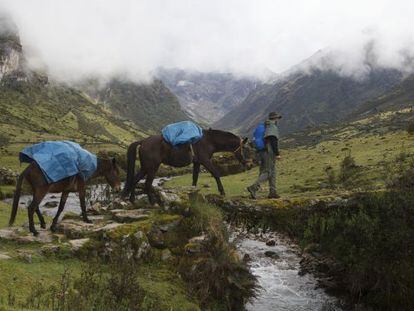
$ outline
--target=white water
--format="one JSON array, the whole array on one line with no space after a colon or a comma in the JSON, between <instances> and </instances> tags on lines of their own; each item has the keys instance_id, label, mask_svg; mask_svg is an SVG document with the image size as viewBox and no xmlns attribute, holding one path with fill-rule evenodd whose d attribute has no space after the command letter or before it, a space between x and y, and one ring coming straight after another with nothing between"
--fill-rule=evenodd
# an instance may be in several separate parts
<instances>
[{"instance_id":1,"label":"white water","mask_svg":"<svg viewBox=\"0 0 414 311\"><path fill-rule=\"evenodd\" d=\"M317 287L317 280L313 276L308 274L303 276L298 275L300 258L297 249L281 238L277 234L270 237L276 241L276 246L267 246L264 241L260 241L252 235L248 235L241 238L237 243L239 251L243 254L248 254L251 259L250 264L252 273L258 277L259 284L262 288L258 298L247 306L247 310L254 311L269 311L273 310L282 311L292 311L341 310L336 299L326 294L323 289ZM275 251L280 258L275 259L265 256L265 251Z\"/></svg>"}]
</instances>

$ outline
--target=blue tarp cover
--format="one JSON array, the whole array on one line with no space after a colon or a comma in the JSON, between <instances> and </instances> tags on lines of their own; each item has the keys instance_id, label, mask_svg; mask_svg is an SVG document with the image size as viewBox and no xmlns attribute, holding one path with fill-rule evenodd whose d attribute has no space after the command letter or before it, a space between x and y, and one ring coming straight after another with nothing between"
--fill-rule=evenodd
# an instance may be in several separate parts
<instances>
[{"instance_id":1,"label":"blue tarp cover","mask_svg":"<svg viewBox=\"0 0 414 311\"><path fill-rule=\"evenodd\" d=\"M25 162L30 163L34 161L39 165L49 183L53 183L68 177L80 174L83 179L86 180L91 177L97 168L97 158L95 155L84 149L79 144L69 141L47 141L27 147L20 152L19 156L20 162Z\"/></svg>"},{"instance_id":2,"label":"blue tarp cover","mask_svg":"<svg viewBox=\"0 0 414 311\"><path fill-rule=\"evenodd\" d=\"M174 146L189 143L194 143L201 139L203 135L202 128L196 124L190 121L183 121L176 123L170 124L166 126L162 129L162 133L163 137L166 141Z\"/></svg>"}]
</instances>

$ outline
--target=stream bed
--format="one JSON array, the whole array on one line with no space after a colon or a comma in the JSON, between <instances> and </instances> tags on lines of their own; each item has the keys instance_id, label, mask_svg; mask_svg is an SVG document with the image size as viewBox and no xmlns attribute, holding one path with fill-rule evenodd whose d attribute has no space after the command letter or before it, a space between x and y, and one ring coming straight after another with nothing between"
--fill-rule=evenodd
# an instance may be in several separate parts
<instances>
[{"instance_id":1,"label":"stream bed","mask_svg":"<svg viewBox=\"0 0 414 311\"><path fill-rule=\"evenodd\" d=\"M299 251L296 246L276 233L272 233L268 235L259 237L251 234L239 234L235 240L237 246L241 254L249 257L249 262L252 273L258 277L259 284L261 287L258 298L247 306L247 310L252 311L277 311L281 310L292 311L314 311L321 310L325 311L338 310L343 310L339 306L339 301L334 297L330 296L321 288L317 287L318 283L316 278L312 275L308 274L301 276L299 275L300 263L300 258ZM275 242L275 246L267 246L265 241L272 240ZM265 255L266 252L271 255L271 257Z\"/></svg>"}]
</instances>

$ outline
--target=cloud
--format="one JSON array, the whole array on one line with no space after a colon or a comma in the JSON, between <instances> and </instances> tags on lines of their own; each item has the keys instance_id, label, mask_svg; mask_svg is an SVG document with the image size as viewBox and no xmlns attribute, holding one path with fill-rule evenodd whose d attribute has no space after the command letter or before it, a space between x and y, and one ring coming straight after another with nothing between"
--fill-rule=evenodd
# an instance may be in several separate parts
<instances>
[{"instance_id":1,"label":"cloud","mask_svg":"<svg viewBox=\"0 0 414 311\"><path fill-rule=\"evenodd\" d=\"M414 53L414 24L412 16L414 2L403 0L353 0L343 1L321 0L294 0L290 1L274 0L173 0L87 0L0 0L0 7L12 16L20 31L21 40L31 65L38 67L43 63L52 76L66 80L73 80L89 75L109 76L115 74L126 74L136 80L146 80L157 67L175 67L203 71L217 71L260 76L266 71L283 72L321 49L328 50L331 55L329 65L345 74L356 75L363 74L367 68L367 56L379 66L411 70Z\"/></svg>"}]
</instances>

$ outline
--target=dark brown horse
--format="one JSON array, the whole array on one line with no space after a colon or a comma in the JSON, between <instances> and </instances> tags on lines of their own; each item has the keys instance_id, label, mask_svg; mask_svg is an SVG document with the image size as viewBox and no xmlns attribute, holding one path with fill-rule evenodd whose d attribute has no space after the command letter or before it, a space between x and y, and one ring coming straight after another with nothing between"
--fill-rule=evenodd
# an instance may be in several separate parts
<instances>
[{"instance_id":1,"label":"dark brown horse","mask_svg":"<svg viewBox=\"0 0 414 311\"><path fill-rule=\"evenodd\" d=\"M39 209L39 205L47 193L62 193L58 210L54 218L50 230L55 231L58 219L63 210L68 196L70 192L78 192L83 220L88 223L92 222L88 218L86 212L85 193L86 195L86 183L80 175L71 176L54 183L47 183L43 173L36 162L32 162L19 176L14 196L12 210L9 225L13 225L17 212L23 180L28 182L33 192L33 198L31 203L28 207L29 229L34 235L38 234L35 228L33 218L35 211L39 219L41 228L46 229L45 221ZM90 179L101 176L105 178L109 185L117 191L119 191L121 186L118 167L114 159L104 159L98 158L97 165L97 169Z\"/></svg>"},{"instance_id":2,"label":"dark brown horse","mask_svg":"<svg viewBox=\"0 0 414 311\"><path fill-rule=\"evenodd\" d=\"M127 178L123 192L123 196L130 194L130 200L134 202L135 196L135 185L142 179L146 177L144 191L147 194L151 204L155 204L155 199L152 186L155 175L161 163L176 167L183 167L193 163L193 186L196 186L200 170L200 165L203 165L212 175L216 179L218 190L222 196L226 194L220 179L220 175L218 170L211 162L212 155L217 152L233 152L238 160L245 166L250 165L250 160L247 160L247 152L245 146L247 142L247 138L243 139L229 132L209 129L203 131L203 137L191 146L188 144L174 147L165 141L161 135L151 136L141 141L134 142L129 146L127 154ZM140 170L135 176L135 165L137 149L139 145Z\"/></svg>"}]
</instances>

